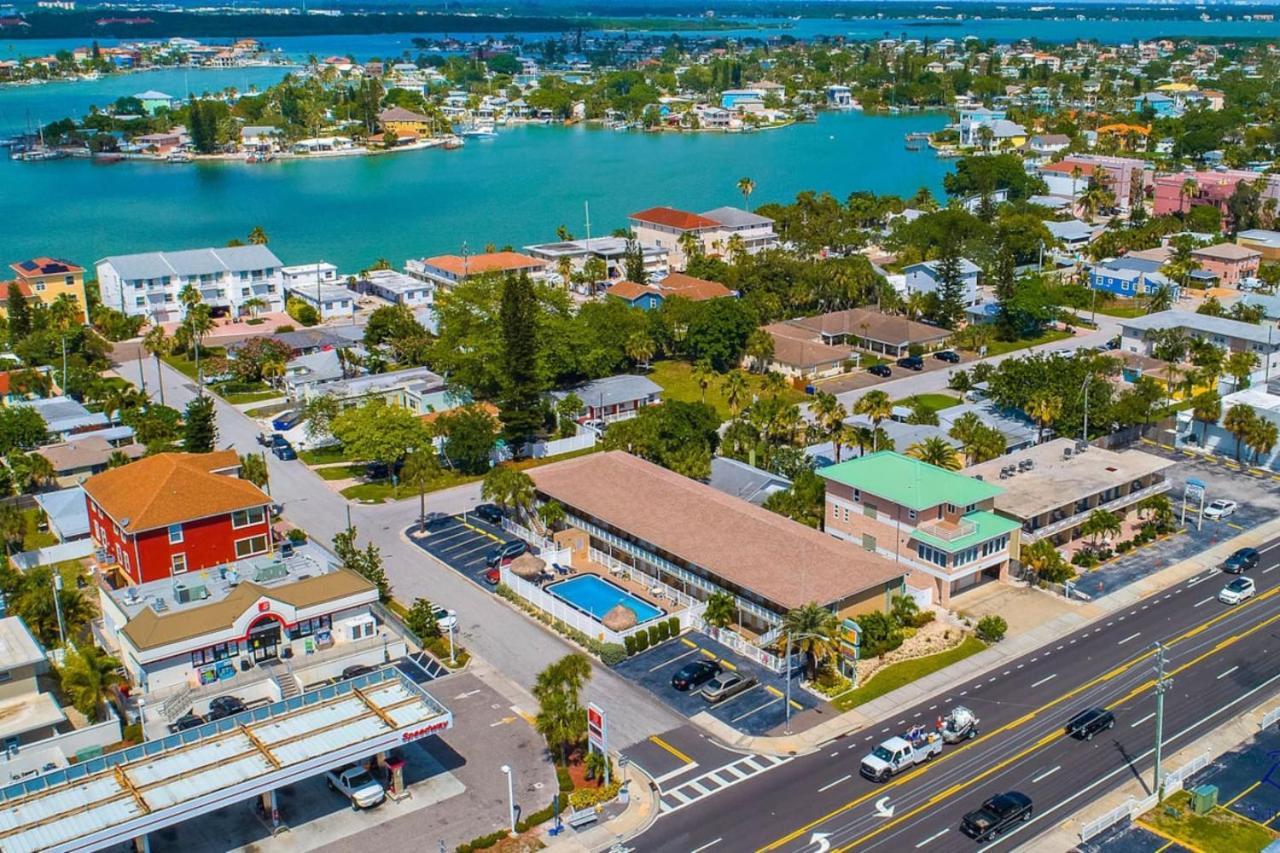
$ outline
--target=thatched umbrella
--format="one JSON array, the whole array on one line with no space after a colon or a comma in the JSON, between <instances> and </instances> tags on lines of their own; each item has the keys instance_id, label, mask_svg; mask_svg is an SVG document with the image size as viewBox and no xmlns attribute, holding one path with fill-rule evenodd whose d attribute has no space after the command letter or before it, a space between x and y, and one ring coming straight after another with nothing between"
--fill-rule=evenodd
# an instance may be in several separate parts
<instances>
[{"instance_id":1,"label":"thatched umbrella","mask_svg":"<svg viewBox=\"0 0 1280 853\"><path fill-rule=\"evenodd\" d=\"M610 630L617 632L629 629L635 625L637 621L636 612L619 603L604 615L601 623Z\"/></svg>"},{"instance_id":2,"label":"thatched umbrella","mask_svg":"<svg viewBox=\"0 0 1280 853\"><path fill-rule=\"evenodd\" d=\"M510 565L510 569L516 576L526 580L532 579L541 575L545 567L545 561L531 554L526 552L515 559Z\"/></svg>"}]
</instances>

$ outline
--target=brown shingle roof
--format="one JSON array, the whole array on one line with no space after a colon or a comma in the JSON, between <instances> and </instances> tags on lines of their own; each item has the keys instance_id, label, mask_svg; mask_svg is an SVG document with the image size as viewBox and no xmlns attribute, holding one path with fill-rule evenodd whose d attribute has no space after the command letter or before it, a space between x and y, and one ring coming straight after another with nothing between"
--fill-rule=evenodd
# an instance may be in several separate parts
<instances>
[{"instance_id":1,"label":"brown shingle roof","mask_svg":"<svg viewBox=\"0 0 1280 853\"><path fill-rule=\"evenodd\" d=\"M630 215L631 219L681 230L693 230L719 227L719 223L709 218L698 214L663 206L659 206L641 211Z\"/></svg>"},{"instance_id":2,"label":"brown shingle roof","mask_svg":"<svg viewBox=\"0 0 1280 853\"><path fill-rule=\"evenodd\" d=\"M800 369L807 369L844 361L851 356L852 351L850 347L832 346L810 340L806 340L775 332L772 327L766 327L773 337L774 349L773 361L779 364L786 365Z\"/></svg>"},{"instance_id":3,"label":"brown shingle roof","mask_svg":"<svg viewBox=\"0 0 1280 853\"><path fill-rule=\"evenodd\" d=\"M364 592L376 592L376 587L369 581L346 568L270 588L246 581L241 583L223 599L206 605L158 614L150 607L146 607L124 627L123 633L138 650L160 647L229 628L262 596L298 608L309 607Z\"/></svg>"},{"instance_id":4,"label":"brown shingle roof","mask_svg":"<svg viewBox=\"0 0 1280 853\"><path fill-rule=\"evenodd\" d=\"M162 453L95 475L82 485L92 499L128 532L136 532L267 504L271 501L264 492L250 482L231 475L212 472L239 467L239 457L232 449L205 454Z\"/></svg>"},{"instance_id":5,"label":"brown shingle roof","mask_svg":"<svg viewBox=\"0 0 1280 853\"><path fill-rule=\"evenodd\" d=\"M827 605L878 587L905 574L903 569L886 559L626 453L611 450L541 467L529 472L539 492L696 565L731 586L753 592L784 611L813 601Z\"/></svg>"},{"instance_id":6,"label":"brown shingle roof","mask_svg":"<svg viewBox=\"0 0 1280 853\"><path fill-rule=\"evenodd\" d=\"M1221 260L1245 260L1261 256L1261 251L1231 243L1222 243L1193 250L1193 255L1206 257Z\"/></svg>"},{"instance_id":7,"label":"brown shingle roof","mask_svg":"<svg viewBox=\"0 0 1280 853\"><path fill-rule=\"evenodd\" d=\"M628 280L621 280L612 285L605 291L607 295L614 296L629 301L636 299L646 294L659 293L658 289L653 287Z\"/></svg>"},{"instance_id":8,"label":"brown shingle roof","mask_svg":"<svg viewBox=\"0 0 1280 853\"><path fill-rule=\"evenodd\" d=\"M106 464L114 452L118 451L135 460L145 455L146 451L145 447L136 443L118 447L112 445L104 438L91 434L77 440L48 445L35 451L47 459L56 473L64 472Z\"/></svg>"},{"instance_id":9,"label":"brown shingle roof","mask_svg":"<svg viewBox=\"0 0 1280 853\"><path fill-rule=\"evenodd\" d=\"M787 321L788 325L808 330L816 337L822 335L832 336L847 335L867 338L875 341L899 346L914 343L926 344L943 340L951 334L948 330L935 326L910 320L905 317L887 314L873 309L856 308Z\"/></svg>"},{"instance_id":10,"label":"brown shingle roof","mask_svg":"<svg viewBox=\"0 0 1280 853\"><path fill-rule=\"evenodd\" d=\"M676 296L695 301L701 301L732 296L733 292L719 282L710 281L675 272L670 274L655 285L667 297Z\"/></svg>"}]
</instances>

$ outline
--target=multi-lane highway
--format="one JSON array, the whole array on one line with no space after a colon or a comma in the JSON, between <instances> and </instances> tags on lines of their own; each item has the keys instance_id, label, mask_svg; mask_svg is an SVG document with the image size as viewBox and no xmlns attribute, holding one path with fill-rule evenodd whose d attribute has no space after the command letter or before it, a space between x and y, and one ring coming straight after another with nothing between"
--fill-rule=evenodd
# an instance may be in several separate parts
<instances>
[{"instance_id":1,"label":"multi-lane highway","mask_svg":"<svg viewBox=\"0 0 1280 853\"><path fill-rule=\"evenodd\" d=\"M846 850L941 851L1013 848L1129 778L1149 780L1155 736L1154 643L1165 643L1166 674L1173 679L1165 700L1164 740L1166 756L1230 717L1280 691L1280 539L1262 546L1262 563L1249 573L1259 587L1256 598L1231 607L1217 602L1217 593L1231 577L1212 570L1165 590L967 684L902 711L892 719L834 741L818 753L798 758L661 818L632 844L638 851L803 851ZM859 761L880 740L917 724L929 725L956 703L971 707L983 721L981 737L945 749L942 755L882 785L859 777ZM992 844L981 846L958 832L961 817L992 794L1017 789L1034 799L1034 817ZM1097 705L1113 709L1117 726L1086 743L1063 734L1064 722L1080 711Z\"/></svg>"}]
</instances>

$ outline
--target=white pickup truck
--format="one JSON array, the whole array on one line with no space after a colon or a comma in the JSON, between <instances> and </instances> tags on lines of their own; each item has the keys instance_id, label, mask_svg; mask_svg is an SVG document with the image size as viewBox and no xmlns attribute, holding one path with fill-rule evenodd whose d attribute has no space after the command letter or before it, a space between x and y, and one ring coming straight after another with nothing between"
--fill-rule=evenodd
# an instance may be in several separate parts
<instances>
[{"instance_id":1,"label":"white pickup truck","mask_svg":"<svg viewBox=\"0 0 1280 853\"><path fill-rule=\"evenodd\" d=\"M385 797L385 792L381 784L375 780L367 770L357 765L330 770L325 776L329 788L346 796L351 802L353 809L370 808L382 802Z\"/></svg>"},{"instance_id":2,"label":"white pickup truck","mask_svg":"<svg viewBox=\"0 0 1280 853\"><path fill-rule=\"evenodd\" d=\"M932 759L942 751L943 741L939 735L930 733L909 739L905 737L892 737L883 742L861 761L860 775L877 782L887 782L892 776L904 770Z\"/></svg>"}]
</instances>

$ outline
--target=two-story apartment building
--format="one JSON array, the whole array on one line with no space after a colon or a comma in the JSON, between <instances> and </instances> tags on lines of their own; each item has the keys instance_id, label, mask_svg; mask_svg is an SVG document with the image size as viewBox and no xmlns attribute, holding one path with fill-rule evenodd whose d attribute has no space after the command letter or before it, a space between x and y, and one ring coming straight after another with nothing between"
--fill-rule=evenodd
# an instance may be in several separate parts
<instances>
[{"instance_id":1,"label":"two-story apartment building","mask_svg":"<svg viewBox=\"0 0 1280 853\"><path fill-rule=\"evenodd\" d=\"M551 269L558 270L562 260L567 259L572 273L582 273L589 260L598 259L604 263L605 281L616 282L626 278L626 255L631 241L621 237L607 236L529 245L524 248L528 254L548 263ZM659 245L635 242L641 253L646 283L664 277L669 273L668 252Z\"/></svg>"},{"instance_id":2,"label":"two-story apartment building","mask_svg":"<svg viewBox=\"0 0 1280 853\"><path fill-rule=\"evenodd\" d=\"M525 274L536 280L545 278L549 266L546 261L517 252L501 251L472 255L443 255L420 259L411 259L406 262L405 272L417 279L435 284L446 292L475 276L498 273Z\"/></svg>"},{"instance_id":3,"label":"two-story apartment building","mask_svg":"<svg viewBox=\"0 0 1280 853\"><path fill-rule=\"evenodd\" d=\"M733 246L740 245L743 252L754 253L777 246L773 220L733 207L722 207L700 214L662 206L658 206L629 215L630 226L637 239L643 243L656 244L667 252L671 269L681 271L685 270L689 259L682 243L687 235L699 244L703 253L710 256L721 256L731 250L730 240L736 237Z\"/></svg>"},{"instance_id":4,"label":"two-story apartment building","mask_svg":"<svg viewBox=\"0 0 1280 853\"><path fill-rule=\"evenodd\" d=\"M1221 243L1196 249L1192 253L1193 259L1199 263L1201 270L1210 274L1217 279L1218 286L1228 288L1238 288L1242 279L1256 277L1262 257L1262 251L1233 243Z\"/></svg>"},{"instance_id":5,"label":"two-story apartment building","mask_svg":"<svg viewBox=\"0 0 1280 853\"><path fill-rule=\"evenodd\" d=\"M825 532L908 567L916 581L930 584L935 602L948 608L954 596L989 580L1007 580L1010 563L1018 555L1020 524L994 512L994 501L1004 490L992 483L960 474L890 451L881 451L817 470L826 483Z\"/></svg>"},{"instance_id":6,"label":"two-story apartment building","mask_svg":"<svg viewBox=\"0 0 1280 853\"><path fill-rule=\"evenodd\" d=\"M906 266L903 271L905 276L905 285L907 294L916 293L940 293L942 285L941 278L941 265L939 260L927 260ZM976 305L980 300L978 290L979 266L962 257L959 262L963 293L962 299L966 307Z\"/></svg>"},{"instance_id":7,"label":"two-story apartment building","mask_svg":"<svg viewBox=\"0 0 1280 853\"><path fill-rule=\"evenodd\" d=\"M1280 376L1280 334L1271 323L1256 324L1179 310L1168 310L1130 319L1121 319L1121 350L1153 357L1158 334L1167 329L1181 329L1190 337L1207 341L1231 352L1252 352L1257 358L1257 364L1250 378L1250 382L1265 382L1274 376Z\"/></svg>"},{"instance_id":8,"label":"two-story apartment building","mask_svg":"<svg viewBox=\"0 0 1280 853\"><path fill-rule=\"evenodd\" d=\"M272 548L270 499L259 487L239 478L239 457L232 449L205 454L161 453L92 476L83 483L93 544L134 583L165 579L268 553Z\"/></svg>"},{"instance_id":9,"label":"two-story apartment building","mask_svg":"<svg viewBox=\"0 0 1280 853\"><path fill-rule=\"evenodd\" d=\"M87 302L84 289L84 268L65 260L42 256L9 265L15 275L15 280L26 287L34 298L47 305L64 295L73 301L81 313L85 323L89 322Z\"/></svg>"},{"instance_id":10,"label":"two-story apartment building","mask_svg":"<svg viewBox=\"0 0 1280 853\"><path fill-rule=\"evenodd\" d=\"M212 308L214 315L242 316L254 305L264 312L283 311L283 264L264 244L171 252L156 252L107 257L96 263L98 281L103 303L130 316L144 316L155 322L169 322L184 319L186 310L179 295L190 285L198 291L203 302Z\"/></svg>"}]
</instances>

